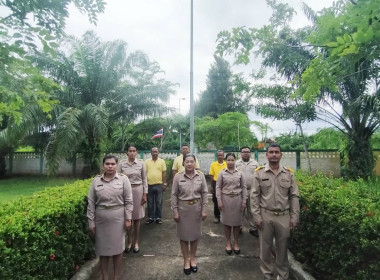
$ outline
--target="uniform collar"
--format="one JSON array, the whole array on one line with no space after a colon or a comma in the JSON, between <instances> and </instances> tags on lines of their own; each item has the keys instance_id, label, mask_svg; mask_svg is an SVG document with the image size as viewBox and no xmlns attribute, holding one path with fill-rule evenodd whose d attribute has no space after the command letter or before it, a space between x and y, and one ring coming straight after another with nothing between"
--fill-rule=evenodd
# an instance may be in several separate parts
<instances>
[{"instance_id":1,"label":"uniform collar","mask_svg":"<svg viewBox=\"0 0 380 280\"><path fill-rule=\"evenodd\" d=\"M228 168L225 168L225 172L227 172L231 174L232 174L236 172L238 172L238 171L235 166L235 170L232 172L229 171Z\"/></svg>"},{"instance_id":2,"label":"uniform collar","mask_svg":"<svg viewBox=\"0 0 380 280\"><path fill-rule=\"evenodd\" d=\"M264 171L266 172L270 171L275 174L275 172L273 172L268 163L267 165L266 163ZM280 163L279 165L279 173L281 172L285 172L284 168Z\"/></svg>"},{"instance_id":3,"label":"uniform collar","mask_svg":"<svg viewBox=\"0 0 380 280\"><path fill-rule=\"evenodd\" d=\"M183 171L184 176L185 176L190 179L194 178L195 177L200 175L199 171L197 170L194 171L194 176L191 178L187 175L185 171Z\"/></svg>"},{"instance_id":4,"label":"uniform collar","mask_svg":"<svg viewBox=\"0 0 380 280\"><path fill-rule=\"evenodd\" d=\"M116 178L116 179L120 179L119 178L120 175L116 172L114 177L113 177L111 181ZM100 175L100 179L104 181L106 181L104 178L105 173L104 173Z\"/></svg>"}]
</instances>

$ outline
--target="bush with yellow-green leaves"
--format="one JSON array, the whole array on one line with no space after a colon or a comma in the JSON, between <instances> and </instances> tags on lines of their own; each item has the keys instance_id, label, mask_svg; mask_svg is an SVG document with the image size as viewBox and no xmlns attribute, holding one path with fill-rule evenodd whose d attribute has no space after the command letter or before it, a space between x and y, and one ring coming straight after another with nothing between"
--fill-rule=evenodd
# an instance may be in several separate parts
<instances>
[{"instance_id":1,"label":"bush with yellow-green leaves","mask_svg":"<svg viewBox=\"0 0 380 280\"><path fill-rule=\"evenodd\" d=\"M380 279L380 179L372 181L345 181L341 179L328 178L322 175L311 176L301 173L296 173L300 191L300 206L301 210L299 227L291 236L291 249L299 260L303 262L306 268L318 279L354 279L369 280Z\"/></svg>"},{"instance_id":2,"label":"bush with yellow-green leaves","mask_svg":"<svg viewBox=\"0 0 380 280\"><path fill-rule=\"evenodd\" d=\"M0 205L0 279L67 279L74 274L85 261L94 257L94 246L87 229L86 206L86 199L91 180L79 180L73 183L61 187L49 188L30 197L24 197L18 200Z\"/></svg>"}]
</instances>

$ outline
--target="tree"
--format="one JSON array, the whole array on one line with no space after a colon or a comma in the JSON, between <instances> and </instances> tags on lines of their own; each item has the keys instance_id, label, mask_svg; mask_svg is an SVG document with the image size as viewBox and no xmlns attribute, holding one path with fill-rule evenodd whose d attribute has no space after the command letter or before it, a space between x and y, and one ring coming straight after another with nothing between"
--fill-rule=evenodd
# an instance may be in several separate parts
<instances>
[{"instance_id":1,"label":"tree","mask_svg":"<svg viewBox=\"0 0 380 280\"><path fill-rule=\"evenodd\" d=\"M132 66L131 59L137 61L147 59L141 52L128 57L125 42L118 40L104 43L92 32L86 32L81 39L70 37L64 41L70 49L68 56L63 52L58 52L56 57L39 57L35 60L45 72L62 86L62 91L58 96L60 104L55 111L56 120L46 152L50 172L55 172L61 159L70 159L78 151L82 152L87 165L89 174L97 172L99 165L100 155L105 149L104 144L111 127L112 121L116 121L118 117L122 117L124 113L128 114L130 108L137 111L126 116L130 118L141 115L145 112L137 110L143 108L151 108L166 94L155 96L153 92L143 91L135 91L136 85L130 84L125 80Z\"/></svg>"},{"instance_id":2,"label":"tree","mask_svg":"<svg viewBox=\"0 0 380 280\"><path fill-rule=\"evenodd\" d=\"M220 33L219 37L218 52L225 52L234 53L238 63L249 63L249 54L257 48L261 54L274 46L290 50L294 49L294 55L301 54L295 58L279 55L277 59L276 69L280 74L285 68L283 66L293 59L296 72L284 72L286 76L297 87L294 93L309 102L317 102L318 118L322 119L340 129L348 139L346 149L348 160L348 174L350 178L367 177L371 176L374 165L374 161L370 144L370 138L379 126L380 94L378 89L380 24L379 6L377 1L366 0L357 2L351 1L338 1L332 8L326 9L317 14L304 4L308 17L313 20L313 26L299 29L293 32L275 34L271 26L266 26L261 29L234 28L232 34L226 30ZM277 26L286 26L295 11L285 4L277 4L275 0L266 1L274 10L271 20L271 24ZM293 43L295 38L300 38L299 42ZM336 107L337 103L341 108L341 112ZM294 32L298 36L290 36ZM305 60L298 61L303 56ZM259 40L266 37L268 40Z\"/></svg>"},{"instance_id":3,"label":"tree","mask_svg":"<svg viewBox=\"0 0 380 280\"><path fill-rule=\"evenodd\" d=\"M30 60L32 54L40 51L37 46L39 42L43 47L43 51L54 53L53 49L57 46L56 39L62 35L66 19L68 15L68 6L72 3L84 13L87 13L91 22L95 23L97 14L104 11L104 2L100 0L36 1L38 0L14 1L8 1L0 0L0 7L7 7L10 12L6 17L0 18L0 139L0 177L5 174L5 155L15 149L27 135L38 129L41 123L38 123L36 115L45 120L51 117L51 112L56 104L55 93L59 86L42 75L38 69L33 66ZM30 121L28 117L36 118Z\"/></svg>"},{"instance_id":4,"label":"tree","mask_svg":"<svg viewBox=\"0 0 380 280\"><path fill-rule=\"evenodd\" d=\"M272 132L273 130L269 125L268 123L264 123L259 121L252 121L251 123L258 129L262 137L261 138L261 142L265 142L268 138L268 132Z\"/></svg>"},{"instance_id":5,"label":"tree","mask_svg":"<svg viewBox=\"0 0 380 280\"><path fill-rule=\"evenodd\" d=\"M111 113L110 118L112 121L116 121L119 127L120 141L120 150L125 151L125 146L131 135L128 136L127 129L137 117L146 117L151 118L166 114L173 111L172 109L167 107L166 103L168 102L170 96L175 92L173 88L174 84L160 77L163 72L157 62L151 62L146 54L142 53L140 50L131 54L128 58L128 74L122 82L107 100L106 105Z\"/></svg>"},{"instance_id":6,"label":"tree","mask_svg":"<svg viewBox=\"0 0 380 280\"><path fill-rule=\"evenodd\" d=\"M241 113L235 112L229 112L224 114L219 115L217 119L207 116L203 118L197 118L195 124L195 141L200 148L208 148L213 145L213 148L221 148L227 146L232 146L239 149L242 146L247 146L252 147L257 140L250 130L250 122L247 116Z\"/></svg>"},{"instance_id":7,"label":"tree","mask_svg":"<svg viewBox=\"0 0 380 280\"><path fill-rule=\"evenodd\" d=\"M215 118L219 115L228 112L240 112L246 114L251 107L247 89L249 88L241 75L233 75L229 62L218 56L214 56L215 62L212 64L207 77L207 87L205 91L201 93L199 100L194 104L195 111L195 115L199 117L208 116Z\"/></svg>"},{"instance_id":8,"label":"tree","mask_svg":"<svg viewBox=\"0 0 380 280\"><path fill-rule=\"evenodd\" d=\"M28 0L24 1L8 1L0 0L0 7L5 7L9 9L9 14L0 20L0 122L5 117L9 116L17 123L21 122L21 112L24 107L30 104L30 100L35 100L38 105L45 111L50 111L54 102L51 101L51 92L55 88L47 87L42 88L39 86L41 82L46 82L37 69L34 68L29 59L31 53L39 52L37 45L40 43L43 47L43 51L54 53L53 49L58 46L55 40L63 34L66 19L69 15L68 10L69 5L73 4L83 13L87 13L91 22L96 23L97 18L97 14L103 12L105 3L101 0L85 0L49 1Z\"/></svg>"}]
</instances>

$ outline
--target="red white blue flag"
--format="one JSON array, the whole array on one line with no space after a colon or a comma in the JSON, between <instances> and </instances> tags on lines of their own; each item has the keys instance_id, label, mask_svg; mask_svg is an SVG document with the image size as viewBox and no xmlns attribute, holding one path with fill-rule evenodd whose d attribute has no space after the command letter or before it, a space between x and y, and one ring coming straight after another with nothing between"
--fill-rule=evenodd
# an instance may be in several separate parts
<instances>
[{"instance_id":1,"label":"red white blue flag","mask_svg":"<svg viewBox=\"0 0 380 280\"><path fill-rule=\"evenodd\" d=\"M156 132L155 135L153 135L152 139L158 138L162 138L163 136L163 128L162 128Z\"/></svg>"}]
</instances>

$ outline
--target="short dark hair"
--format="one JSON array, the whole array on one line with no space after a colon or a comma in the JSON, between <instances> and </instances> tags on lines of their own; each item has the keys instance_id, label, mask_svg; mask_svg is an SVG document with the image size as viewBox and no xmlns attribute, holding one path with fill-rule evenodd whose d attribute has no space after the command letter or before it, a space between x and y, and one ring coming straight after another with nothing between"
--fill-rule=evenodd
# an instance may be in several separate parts
<instances>
[{"instance_id":1,"label":"short dark hair","mask_svg":"<svg viewBox=\"0 0 380 280\"><path fill-rule=\"evenodd\" d=\"M219 153L223 153L224 155L224 151L222 150L217 150L217 155Z\"/></svg>"},{"instance_id":2,"label":"short dark hair","mask_svg":"<svg viewBox=\"0 0 380 280\"><path fill-rule=\"evenodd\" d=\"M190 146L186 143L182 143L181 146L181 148L185 146L189 147Z\"/></svg>"},{"instance_id":3,"label":"short dark hair","mask_svg":"<svg viewBox=\"0 0 380 280\"><path fill-rule=\"evenodd\" d=\"M156 148L159 152L159 148L155 146L151 148L151 153L153 149Z\"/></svg>"},{"instance_id":4,"label":"short dark hair","mask_svg":"<svg viewBox=\"0 0 380 280\"><path fill-rule=\"evenodd\" d=\"M182 165L184 165L185 159L188 157L192 157L196 163L196 159L195 155L191 154L187 153L189 154L185 154L183 157L183 160Z\"/></svg>"},{"instance_id":5,"label":"short dark hair","mask_svg":"<svg viewBox=\"0 0 380 280\"><path fill-rule=\"evenodd\" d=\"M243 149L249 149L250 151L251 153L251 151L250 147L246 146L242 147L241 147L240 151L241 153Z\"/></svg>"},{"instance_id":6,"label":"short dark hair","mask_svg":"<svg viewBox=\"0 0 380 280\"><path fill-rule=\"evenodd\" d=\"M278 147L279 148L282 153L282 151L281 146L277 143L273 143L269 145L268 148L268 149L272 147L275 147L273 148Z\"/></svg>"},{"instance_id":7,"label":"short dark hair","mask_svg":"<svg viewBox=\"0 0 380 280\"><path fill-rule=\"evenodd\" d=\"M128 152L129 150L129 149L133 147L134 148L137 150L136 146L134 145L129 145L127 149Z\"/></svg>"},{"instance_id":8,"label":"short dark hair","mask_svg":"<svg viewBox=\"0 0 380 280\"><path fill-rule=\"evenodd\" d=\"M226 159L230 156L234 157L235 161L236 159L236 157L234 153L230 152L226 154L225 159L228 160Z\"/></svg>"},{"instance_id":9,"label":"short dark hair","mask_svg":"<svg viewBox=\"0 0 380 280\"><path fill-rule=\"evenodd\" d=\"M103 166L105 162L107 159L114 159L117 164L118 162L118 157L113 155L105 155L103 158Z\"/></svg>"}]
</instances>

